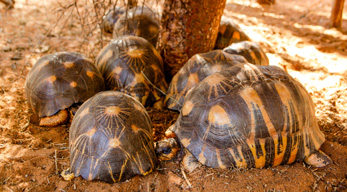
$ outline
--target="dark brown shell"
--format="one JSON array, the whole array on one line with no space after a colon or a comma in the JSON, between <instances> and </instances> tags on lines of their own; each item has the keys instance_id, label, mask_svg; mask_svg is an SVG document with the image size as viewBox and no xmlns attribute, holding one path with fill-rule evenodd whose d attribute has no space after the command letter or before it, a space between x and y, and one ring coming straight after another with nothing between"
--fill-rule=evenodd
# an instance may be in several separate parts
<instances>
[{"instance_id":1,"label":"dark brown shell","mask_svg":"<svg viewBox=\"0 0 347 192\"><path fill-rule=\"evenodd\" d=\"M163 65L162 58L150 43L143 38L134 36L121 36L113 40L101 50L96 60L96 63L105 80L106 89L124 92L138 99L143 105L150 106L164 97L162 92L166 92L168 85L167 85L163 71Z\"/></svg>"},{"instance_id":2,"label":"dark brown shell","mask_svg":"<svg viewBox=\"0 0 347 192\"><path fill-rule=\"evenodd\" d=\"M69 135L70 159L70 170L76 176L80 175L85 179L90 180L97 179L112 183L126 180L136 175L145 175L151 172L155 168L157 159L154 150L154 146L151 121L144 107L136 100L132 97L120 92L112 91L105 91L97 94L85 102L78 110L72 122Z\"/></svg>"},{"instance_id":3,"label":"dark brown shell","mask_svg":"<svg viewBox=\"0 0 347 192\"><path fill-rule=\"evenodd\" d=\"M130 9L120 17L114 26L113 35L114 38L125 35L132 35L142 37L146 39L154 46L156 46L159 34L160 27L158 14L150 9L146 7L135 7Z\"/></svg>"},{"instance_id":4,"label":"dark brown shell","mask_svg":"<svg viewBox=\"0 0 347 192\"><path fill-rule=\"evenodd\" d=\"M225 71L213 74L206 78L190 91L187 95L179 117L172 130L176 134L183 145L203 164L207 166L224 168L229 167L265 167L291 163L303 160L311 154L317 151L325 139L323 134L319 129L315 114L314 105L309 94L302 85L283 70L274 66L258 66L250 64L239 64Z\"/></svg>"},{"instance_id":5,"label":"dark brown shell","mask_svg":"<svg viewBox=\"0 0 347 192\"><path fill-rule=\"evenodd\" d=\"M251 41L251 40L246 34L239 26L238 24L231 19L226 17L222 16L219 28L219 30L217 38L214 49L223 49L228 46L234 43L242 41Z\"/></svg>"},{"instance_id":6,"label":"dark brown shell","mask_svg":"<svg viewBox=\"0 0 347 192\"><path fill-rule=\"evenodd\" d=\"M245 58L248 62L253 64L260 65L264 66L269 65L269 60L267 56L258 43L249 41L244 41L240 42L234 43L223 49L223 51L224 51L230 54L237 54L245 57Z\"/></svg>"},{"instance_id":7,"label":"dark brown shell","mask_svg":"<svg viewBox=\"0 0 347 192\"><path fill-rule=\"evenodd\" d=\"M201 81L208 76L216 72L222 71L235 65L239 63L247 63L244 57L237 55L232 55L222 51L223 50L216 50L205 53L197 54L190 58L184 66L176 73L171 82L169 86L165 100L165 104L167 108L174 110L180 110L183 104L185 96L189 90L197 85Z\"/></svg>"},{"instance_id":8,"label":"dark brown shell","mask_svg":"<svg viewBox=\"0 0 347 192\"><path fill-rule=\"evenodd\" d=\"M104 31L104 32L112 34L113 32L114 25L117 21L120 16L126 11L120 7L116 6L107 11L105 15L103 16L102 21L102 28Z\"/></svg>"},{"instance_id":9,"label":"dark brown shell","mask_svg":"<svg viewBox=\"0 0 347 192\"><path fill-rule=\"evenodd\" d=\"M37 61L26 77L25 90L29 106L40 117L50 116L62 109L66 109L75 103L82 103L95 94L103 90L104 90L104 81L101 74L91 60L79 53L73 52L60 52L44 56Z\"/></svg>"}]
</instances>

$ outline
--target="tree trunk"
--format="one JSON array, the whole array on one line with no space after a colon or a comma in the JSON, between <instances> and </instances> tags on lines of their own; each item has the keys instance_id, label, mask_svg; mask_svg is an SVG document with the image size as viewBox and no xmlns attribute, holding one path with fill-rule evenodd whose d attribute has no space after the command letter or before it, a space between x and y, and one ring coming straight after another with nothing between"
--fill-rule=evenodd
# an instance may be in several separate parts
<instances>
[{"instance_id":1,"label":"tree trunk","mask_svg":"<svg viewBox=\"0 0 347 192\"><path fill-rule=\"evenodd\" d=\"M0 0L0 2L4 3L9 9L15 8L14 7L14 5L15 1L13 0Z\"/></svg>"},{"instance_id":2,"label":"tree trunk","mask_svg":"<svg viewBox=\"0 0 347 192\"><path fill-rule=\"evenodd\" d=\"M275 0L257 0L257 3L262 4L271 4L269 5L274 4L275 4Z\"/></svg>"},{"instance_id":3,"label":"tree trunk","mask_svg":"<svg viewBox=\"0 0 347 192\"><path fill-rule=\"evenodd\" d=\"M333 4L331 15L331 19L332 27L340 28L341 26L342 19L342 15L343 11L344 3L345 0L332 0L334 1Z\"/></svg>"},{"instance_id":4,"label":"tree trunk","mask_svg":"<svg viewBox=\"0 0 347 192\"><path fill-rule=\"evenodd\" d=\"M204 0L200 1L194 0L165 0L163 12L160 36L159 49L164 60L165 72L169 79L181 68L190 57L197 53L207 52L213 49L217 37L220 20L225 6L226 0Z\"/></svg>"}]
</instances>

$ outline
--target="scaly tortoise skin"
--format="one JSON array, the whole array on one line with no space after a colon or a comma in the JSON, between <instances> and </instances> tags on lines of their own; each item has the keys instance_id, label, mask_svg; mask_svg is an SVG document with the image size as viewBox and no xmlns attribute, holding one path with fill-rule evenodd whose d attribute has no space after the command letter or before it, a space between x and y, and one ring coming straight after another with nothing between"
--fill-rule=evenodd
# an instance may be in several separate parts
<instances>
[{"instance_id":1,"label":"scaly tortoise skin","mask_svg":"<svg viewBox=\"0 0 347 192\"><path fill-rule=\"evenodd\" d=\"M112 34L113 32L114 25L117 21L121 15L125 13L125 10L120 7L116 6L112 7L114 8L109 9L103 17L102 20L102 28L105 33L107 33Z\"/></svg>"},{"instance_id":2,"label":"scaly tortoise skin","mask_svg":"<svg viewBox=\"0 0 347 192\"><path fill-rule=\"evenodd\" d=\"M176 73L171 82L169 86L165 100L165 106L170 109L180 111L184 101L184 97L190 89L194 87L201 81L208 76L216 72L222 71L235 65L239 63L247 63L244 57L237 55L232 55L225 52L221 50L214 50L209 52L197 54L190 58L184 66Z\"/></svg>"},{"instance_id":3,"label":"scaly tortoise skin","mask_svg":"<svg viewBox=\"0 0 347 192\"><path fill-rule=\"evenodd\" d=\"M79 53L75 52L59 52L41 57L32 68L26 77L25 88L26 95L29 106L41 119L40 126L54 126L67 122L69 113L65 110L74 104L82 103L95 94L103 90L104 90L104 81L101 74L91 60Z\"/></svg>"},{"instance_id":4,"label":"scaly tortoise skin","mask_svg":"<svg viewBox=\"0 0 347 192\"><path fill-rule=\"evenodd\" d=\"M217 38L214 49L223 49L228 46L234 43L242 41L251 41L251 40L241 28L240 28L238 24L231 19L224 16L222 16L219 28L219 30Z\"/></svg>"},{"instance_id":5,"label":"scaly tortoise skin","mask_svg":"<svg viewBox=\"0 0 347 192\"><path fill-rule=\"evenodd\" d=\"M234 43L223 49L223 51L224 51L230 54L236 54L244 56L246 60L250 63L258 65L265 66L269 65L269 60L267 56L258 43L249 41L242 41L240 42Z\"/></svg>"},{"instance_id":6,"label":"scaly tortoise skin","mask_svg":"<svg viewBox=\"0 0 347 192\"><path fill-rule=\"evenodd\" d=\"M85 102L78 110L72 122L69 135L70 159L70 169L74 176L81 176L87 180L92 180L97 179L111 183L124 181L136 175L146 175L155 169L157 161L157 157L155 155L151 121L143 105L132 97L120 92L114 91L105 91L97 94Z\"/></svg>"},{"instance_id":7,"label":"scaly tortoise skin","mask_svg":"<svg viewBox=\"0 0 347 192\"><path fill-rule=\"evenodd\" d=\"M165 77L163 71L163 62L161 57L159 54L149 42L143 38L134 36L121 36L113 40L101 50L96 60L96 63L100 71L104 77L107 90L114 90L126 93L136 98L145 106L153 106L157 108L163 108L164 93L166 92L168 85L165 80Z\"/></svg>"},{"instance_id":8,"label":"scaly tortoise skin","mask_svg":"<svg viewBox=\"0 0 347 192\"><path fill-rule=\"evenodd\" d=\"M179 117L175 123L170 129L177 137L180 142L201 164L214 168L240 167L257 168L289 164L300 160L317 167L324 166L331 162L330 158L318 149L325 140L324 135L319 129L315 114L314 105L309 94L302 85L283 70L274 66L258 66L250 64L240 64L222 72L218 72L207 77L188 93ZM161 159L175 156L170 153L178 150L168 150L168 147L173 146L171 137L170 142L164 141L159 142L157 151Z\"/></svg>"},{"instance_id":9,"label":"scaly tortoise skin","mask_svg":"<svg viewBox=\"0 0 347 192\"><path fill-rule=\"evenodd\" d=\"M128 10L128 12L122 14L115 24L113 31L113 39L125 35L132 35L142 37L146 39L155 47L158 39L160 26L159 22L159 18L156 13L147 7L143 6L139 6Z\"/></svg>"}]
</instances>

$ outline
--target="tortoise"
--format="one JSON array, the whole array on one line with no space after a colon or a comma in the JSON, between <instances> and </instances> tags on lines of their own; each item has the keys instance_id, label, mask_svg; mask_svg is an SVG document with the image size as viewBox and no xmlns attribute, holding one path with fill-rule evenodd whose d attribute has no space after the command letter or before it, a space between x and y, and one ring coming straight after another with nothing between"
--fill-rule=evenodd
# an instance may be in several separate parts
<instances>
[{"instance_id":1,"label":"tortoise","mask_svg":"<svg viewBox=\"0 0 347 192\"><path fill-rule=\"evenodd\" d=\"M242 41L251 41L250 36L249 38L246 34L233 19L223 16L221 18L220 25L218 30L218 34L214 49L223 49L233 43L239 42Z\"/></svg>"},{"instance_id":2,"label":"tortoise","mask_svg":"<svg viewBox=\"0 0 347 192\"><path fill-rule=\"evenodd\" d=\"M170 127L166 134L169 139L159 141L155 146L160 160L166 160L174 157L179 150L180 145L188 151L183 160L184 166L191 171L196 167L197 161L206 166L214 168L240 167L257 168L276 166L282 164L290 164L296 161L303 161L315 167L321 167L331 163L331 159L318 149L325 140L324 135L320 130L315 115L314 104L309 94L302 85L281 68L274 66L259 66L251 64L239 64L224 71L215 73L207 77L187 94L180 114L175 124Z\"/></svg>"},{"instance_id":3,"label":"tortoise","mask_svg":"<svg viewBox=\"0 0 347 192\"><path fill-rule=\"evenodd\" d=\"M25 87L25 91L29 107L41 118L39 125L42 126L56 126L65 123L69 117L69 112L66 110L70 107L76 107L73 105L82 103L95 94L105 89L104 80L101 74L91 60L82 54L75 52L58 52L41 57L34 65L26 77Z\"/></svg>"},{"instance_id":4,"label":"tortoise","mask_svg":"<svg viewBox=\"0 0 347 192\"><path fill-rule=\"evenodd\" d=\"M133 36L121 36L113 40L102 49L96 59L96 64L103 76L105 80L106 89L124 92L136 98L145 106L153 106L157 108L163 108L164 93L166 92L168 85L165 80L163 69L163 62L161 56L147 40L141 37Z\"/></svg>"},{"instance_id":5,"label":"tortoise","mask_svg":"<svg viewBox=\"0 0 347 192\"><path fill-rule=\"evenodd\" d=\"M221 50L214 50L209 52L205 53L196 54L188 60L184 66L178 71L172 79L168 89L167 94L164 101L165 105L168 109L180 111L181 108L184 101L184 98L188 91L195 86L201 81L208 76L216 72L224 70L239 63L248 63L243 56L229 54Z\"/></svg>"},{"instance_id":6,"label":"tortoise","mask_svg":"<svg viewBox=\"0 0 347 192\"><path fill-rule=\"evenodd\" d=\"M120 182L131 178L136 175L146 175L154 170L158 161L154 150L154 145L151 120L142 104L132 97L121 92L115 91L103 91L90 98L78 109L70 127L69 132L70 164L70 177L66 179L71 179L75 176L81 176L87 180L91 180L98 179L109 183Z\"/></svg>"},{"instance_id":7,"label":"tortoise","mask_svg":"<svg viewBox=\"0 0 347 192\"><path fill-rule=\"evenodd\" d=\"M125 35L133 35L145 38L155 47L158 39L160 26L158 14L145 6L136 7L129 9L126 13L122 14L115 24L113 32L113 38Z\"/></svg>"},{"instance_id":8,"label":"tortoise","mask_svg":"<svg viewBox=\"0 0 347 192\"><path fill-rule=\"evenodd\" d=\"M114 25L117 21L121 15L125 13L125 10L120 7L116 6L114 6L106 12L102 19L102 28L104 32L111 34L113 33L113 29Z\"/></svg>"},{"instance_id":9,"label":"tortoise","mask_svg":"<svg viewBox=\"0 0 347 192\"><path fill-rule=\"evenodd\" d=\"M264 66L269 65L269 60L267 56L258 43L249 41L240 41L242 42L233 43L227 47L222 50L224 51L231 54L236 54L244 56L246 60L250 63Z\"/></svg>"}]
</instances>

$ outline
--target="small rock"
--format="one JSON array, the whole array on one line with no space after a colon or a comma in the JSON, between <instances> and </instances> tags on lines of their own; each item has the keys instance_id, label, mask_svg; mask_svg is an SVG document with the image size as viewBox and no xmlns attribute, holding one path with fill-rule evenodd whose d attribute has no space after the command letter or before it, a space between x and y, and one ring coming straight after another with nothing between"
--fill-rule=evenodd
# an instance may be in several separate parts
<instances>
[{"instance_id":1,"label":"small rock","mask_svg":"<svg viewBox=\"0 0 347 192\"><path fill-rule=\"evenodd\" d=\"M11 69L14 71L16 71L17 68L16 63L12 63L11 65Z\"/></svg>"},{"instance_id":2,"label":"small rock","mask_svg":"<svg viewBox=\"0 0 347 192\"><path fill-rule=\"evenodd\" d=\"M5 46L3 49L4 52L7 52L12 51L12 48L8 46Z\"/></svg>"},{"instance_id":3,"label":"small rock","mask_svg":"<svg viewBox=\"0 0 347 192\"><path fill-rule=\"evenodd\" d=\"M13 60L21 60L22 58L22 57L21 53L18 53L16 54L9 59Z\"/></svg>"},{"instance_id":4,"label":"small rock","mask_svg":"<svg viewBox=\"0 0 347 192\"><path fill-rule=\"evenodd\" d=\"M46 53L50 50L50 46L44 46L46 45L42 46L35 50L36 53Z\"/></svg>"}]
</instances>

